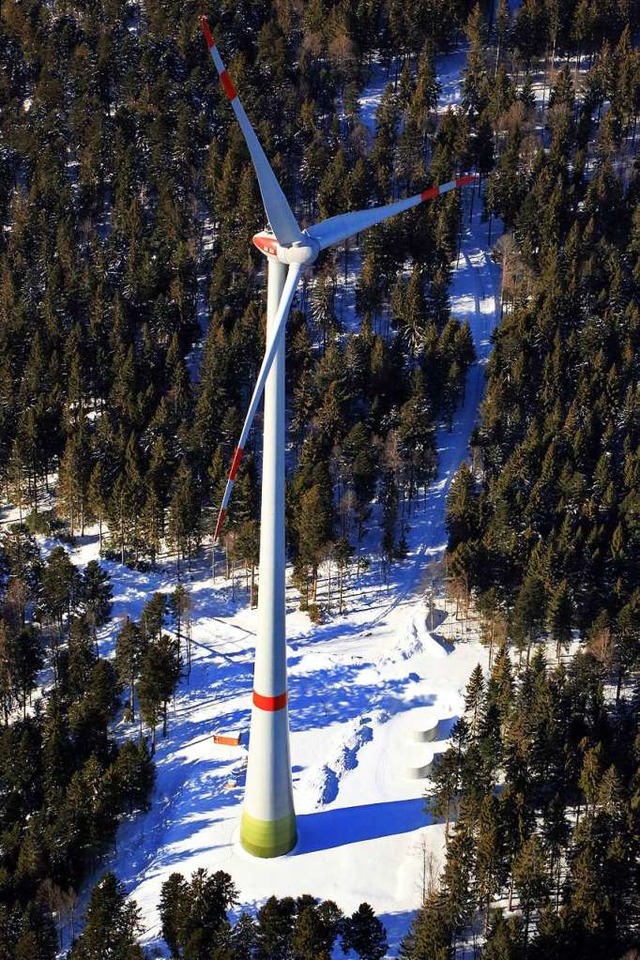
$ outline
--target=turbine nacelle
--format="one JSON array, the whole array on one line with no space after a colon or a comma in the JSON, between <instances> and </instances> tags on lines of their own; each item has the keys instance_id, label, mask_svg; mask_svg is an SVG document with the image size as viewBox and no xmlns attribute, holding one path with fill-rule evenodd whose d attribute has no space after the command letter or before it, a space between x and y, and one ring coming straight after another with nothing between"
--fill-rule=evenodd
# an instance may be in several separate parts
<instances>
[{"instance_id":1,"label":"turbine nacelle","mask_svg":"<svg viewBox=\"0 0 640 960\"><path fill-rule=\"evenodd\" d=\"M281 263L288 265L295 265L306 266L312 264L317 258L320 251L320 244L305 232L302 233L302 239L287 245L280 245L273 233L265 230L253 236L253 243L265 256L274 258Z\"/></svg>"}]
</instances>

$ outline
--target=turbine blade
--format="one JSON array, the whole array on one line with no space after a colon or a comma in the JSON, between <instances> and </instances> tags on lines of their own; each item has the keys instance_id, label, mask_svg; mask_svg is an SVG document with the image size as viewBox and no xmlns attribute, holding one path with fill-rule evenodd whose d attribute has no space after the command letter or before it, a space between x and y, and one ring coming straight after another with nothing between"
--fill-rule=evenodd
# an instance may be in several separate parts
<instances>
[{"instance_id":1,"label":"turbine blade","mask_svg":"<svg viewBox=\"0 0 640 960\"><path fill-rule=\"evenodd\" d=\"M477 175L470 174L459 177L452 181L427 189L421 193L388 205L338 215L308 228L306 232L319 243L321 249L336 245L352 236L411 208L460 187L467 186L477 181Z\"/></svg>"},{"instance_id":2,"label":"turbine blade","mask_svg":"<svg viewBox=\"0 0 640 960\"><path fill-rule=\"evenodd\" d=\"M221 84L235 114L243 134L256 172L266 214L272 229L279 243L286 246L302 238L301 230L278 182L251 124L239 99L234 85L219 54L206 17L203 14L200 18L200 25L219 76Z\"/></svg>"},{"instance_id":3,"label":"turbine blade","mask_svg":"<svg viewBox=\"0 0 640 960\"><path fill-rule=\"evenodd\" d=\"M285 283L263 359L253 392L240 437L233 458L214 532L214 545L218 542L219 537L224 521L235 480L250 430L264 389L265 384L277 351L282 341L290 308L304 267L299 264L294 264L289 267Z\"/></svg>"}]
</instances>

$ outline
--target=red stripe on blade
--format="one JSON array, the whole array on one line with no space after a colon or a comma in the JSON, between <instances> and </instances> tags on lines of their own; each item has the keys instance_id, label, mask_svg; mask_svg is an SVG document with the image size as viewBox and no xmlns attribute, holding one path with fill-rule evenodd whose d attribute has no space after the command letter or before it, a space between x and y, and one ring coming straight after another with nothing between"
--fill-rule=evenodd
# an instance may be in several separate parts
<instances>
[{"instance_id":1,"label":"red stripe on blade","mask_svg":"<svg viewBox=\"0 0 640 960\"><path fill-rule=\"evenodd\" d=\"M428 189L427 189L421 193L421 200L424 201L435 199L439 194L439 187L433 187Z\"/></svg>"},{"instance_id":2,"label":"red stripe on blade","mask_svg":"<svg viewBox=\"0 0 640 960\"><path fill-rule=\"evenodd\" d=\"M214 45L214 40L206 17L203 14L200 18L200 22L201 28L205 38L205 40L210 50Z\"/></svg>"},{"instance_id":3,"label":"red stripe on blade","mask_svg":"<svg viewBox=\"0 0 640 960\"><path fill-rule=\"evenodd\" d=\"M222 509L219 514L214 533L214 542L218 542L219 535L225 519L226 515L226 510Z\"/></svg>"},{"instance_id":4,"label":"red stripe on blade","mask_svg":"<svg viewBox=\"0 0 640 960\"><path fill-rule=\"evenodd\" d=\"M220 79L225 92L229 100L235 99L237 95L235 87L227 71L224 69L220 75Z\"/></svg>"},{"instance_id":5,"label":"red stripe on blade","mask_svg":"<svg viewBox=\"0 0 640 960\"><path fill-rule=\"evenodd\" d=\"M477 177L473 173L468 175L464 175L460 177L456 178L455 183L457 187L465 186L476 182Z\"/></svg>"},{"instance_id":6,"label":"red stripe on blade","mask_svg":"<svg viewBox=\"0 0 640 960\"><path fill-rule=\"evenodd\" d=\"M229 475L229 480L234 481L237 474L244 451L242 447L237 447L235 451Z\"/></svg>"},{"instance_id":7,"label":"red stripe on blade","mask_svg":"<svg viewBox=\"0 0 640 960\"><path fill-rule=\"evenodd\" d=\"M287 704L288 697L287 692L275 697L268 697L258 694L254 689L253 694L253 702L256 707L268 712L275 712L284 708Z\"/></svg>"}]
</instances>

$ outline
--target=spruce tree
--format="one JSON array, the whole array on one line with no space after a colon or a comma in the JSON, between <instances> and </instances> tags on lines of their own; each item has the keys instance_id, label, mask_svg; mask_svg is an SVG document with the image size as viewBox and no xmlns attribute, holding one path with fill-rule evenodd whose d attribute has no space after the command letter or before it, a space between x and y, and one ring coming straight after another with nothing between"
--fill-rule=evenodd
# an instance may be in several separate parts
<instances>
[{"instance_id":1,"label":"spruce tree","mask_svg":"<svg viewBox=\"0 0 640 960\"><path fill-rule=\"evenodd\" d=\"M533 834L523 845L513 862L513 876L514 884L519 896L520 906L524 920L524 940L528 943L529 929L533 910L542 906L547 901L549 893L549 882L547 856L543 843L537 834Z\"/></svg>"},{"instance_id":2,"label":"spruce tree","mask_svg":"<svg viewBox=\"0 0 640 960\"><path fill-rule=\"evenodd\" d=\"M375 915L369 904L365 902L361 904L351 916L345 918L342 930L342 947L345 952L352 950L363 960L380 960L386 954L388 946L385 927Z\"/></svg>"},{"instance_id":3,"label":"spruce tree","mask_svg":"<svg viewBox=\"0 0 640 960\"><path fill-rule=\"evenodd\" d=\"M470 728L471 736L475 737L480 716L482 711L484 688L484 678L481 666L478 663L472 672L466 688L465 697L465 711L470 717Z\"/></svg>"},{"instance_id":4,"label":"spruce tree","mask_svg":"<svg viewBox=\"0 0 640 960\"><path fill-rule=\"evenodd\" d=\"M168 543L176 550L178 570L182 559L191 560L200 542L200 499L194 479L193 474L186 461L182 461L173 480L171 496L168 507L167 533Z\"/></svg>"},{"instance_id":5,"label":"spruce tree","mask_svg":"<svg viewBox=\"0 0 640 960\"><path fill-rule=\"evenodd\" d=\"M183 944L189 908L189 884L181 873L173 872L162 885L158 910L161 922L162 935L171 952L171 957L179 957L181 948Z\"/></svg>"},{"instance_id":6,"label":"spruce tree","mask_svg":"<svg viewBox=\"0 0 640 960\"><path fill-rule=\"evenodd\" d=\"M140 665L140 677L137 688L140 708L143 719L152 730L152 740L154 748L157 722L162 718L162 736L165 737L167 732L167 714L168 702L173 694L180 675L180 662L176 642L166 634L162 634L159 639L151 642L143 655Z\"/></svg>"},{"instance_id":7,"label":"spruce tree","mask_svg":"<svg viewBox=\"0 0 640 960\"><path fill-rule=\"evenodd\" d=\"M112 589L109 576L97 560L91 560L87 565L81 578L78 593L79 604L90 627L93 638L97 643L97 628L105 625L110 619L112 607Z\"/></svg>"},{"instance_id":8,"label":"spruce tree","mask_svg":"<svg viewBox=\"0 0 640 960\"><path fill-rule=\"evenodd\" d=\"M122 885L113 874L107 873L92 890L85 918L85 926L80 936L70 951L69 960L103 960L107 957L111 960L143 960L144 954L136 939L141 930L140 912L134 901L128 902Z\"/></svg>"},{"instance_id":9,"label":"spruce tree","mask_svg":"<svg viewBox=\"0 0 640 960\"><path fill-rule=\"evenodd\" d=\"M257 912L256 951L258 960L286 960L290 957L291 943L295 924L296 908L295 901L290 897L279 899L272 895L261 907Z\"/></svg>"},{"instance_id":10,"label":"spruce tree","mask_svg":"<svg viewBox=\"0 0 640 960\"><path fill-rule=\"evenodd\" d=\"M135 716L134 699L135 685L138 680L143 657L147 647L147 643L138 625L128 617L118 632L116 639L115 660L116 667L121 682L128 687L128 703L127 718L132 722Z\"/></svg>"}]
</instances>

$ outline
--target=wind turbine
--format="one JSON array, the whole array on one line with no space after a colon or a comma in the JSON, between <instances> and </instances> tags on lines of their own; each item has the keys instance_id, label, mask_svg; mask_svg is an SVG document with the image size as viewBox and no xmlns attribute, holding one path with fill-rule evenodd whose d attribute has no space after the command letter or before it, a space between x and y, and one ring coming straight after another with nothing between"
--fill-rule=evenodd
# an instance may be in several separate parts
<instances>
[{"instance_id":1,"label":"wind turbine","mask_svg":"<svg viewBox=\"0 0 640 960\"><path fill-rule=\"evenodd\" d=\"M284 465L285 435L285 324L303 271L315 261L321 251L413 207L476 181L475 175L465 175L389 205L339 215L301 230L258 140L219 53L205 16L199 22L222 85L240 126L253 163L270 229L254 235L253 242L267 259L267 340L266 349L233 459L214 533L214 545L218 542L232 490L257 407L264 391L263 461L261 501L258 618L250 740L243 811L240 830L240 844L253 855L269 858L283 855L293 848L297 839L290 762L286 658L285 608Z\"/></svg>"}]
</instances>

